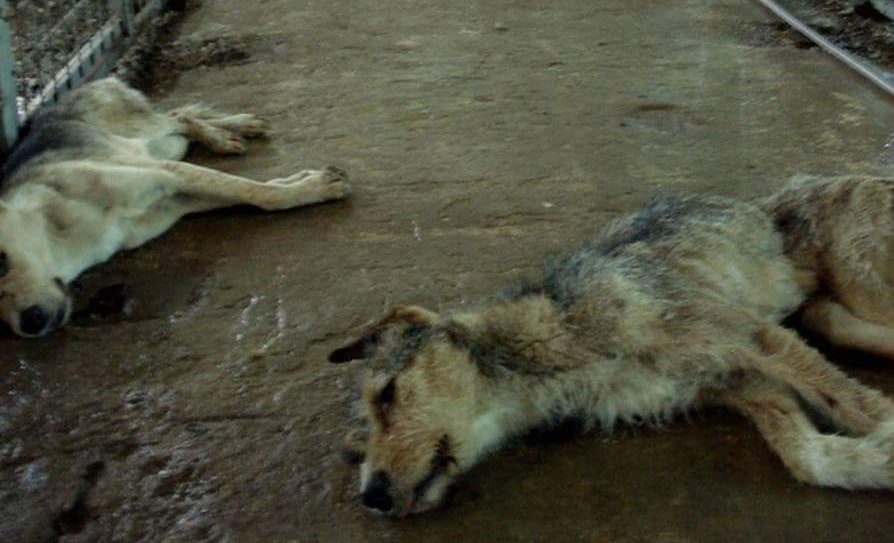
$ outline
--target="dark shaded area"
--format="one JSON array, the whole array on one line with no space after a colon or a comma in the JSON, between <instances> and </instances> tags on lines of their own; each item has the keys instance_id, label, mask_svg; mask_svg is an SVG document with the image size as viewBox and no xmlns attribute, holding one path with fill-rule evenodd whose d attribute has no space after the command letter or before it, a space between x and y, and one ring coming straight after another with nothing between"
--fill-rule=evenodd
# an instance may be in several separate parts
<instances>
[{"instance_id":1,"label":"dark shaded area","mask_svg":"<svg viewBox=\"0 0 894 543\"><path fill-rule=\"evenodd\" d=\"M125 318L132 313L134 300L132 291L128 284L118 283L100 288L95 294L90 297L85 307L75 312L70 319L73 324L79 326L87 326L117 318Z\"/></svg>"},{"instance_id":2,"label":"dark shaded area","mask_svg":"<svg viewBox=\"0 0 894 543\"><path fill-rule=\"evenodd\" d=\"M87 466L81 482L81 487L78 491L72 504L61 512L52 522L52 527L55 534L49 541L57 542L64 536L83 532L87 524L91 519L91 514L88 505L89 494L95 486L105 467L104 462L93 462Z\"/></svg>"}]
</instances>

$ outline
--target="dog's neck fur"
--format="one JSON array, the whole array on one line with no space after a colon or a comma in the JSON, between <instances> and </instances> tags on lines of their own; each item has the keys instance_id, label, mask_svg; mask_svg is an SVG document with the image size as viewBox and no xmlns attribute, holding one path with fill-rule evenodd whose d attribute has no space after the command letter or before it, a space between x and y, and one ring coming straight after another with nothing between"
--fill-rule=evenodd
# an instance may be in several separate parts
<instances>
[{"instance_id":1,"label":"dog's neck fur","mask_svg":"<svg viewBox=\"0 0 894 543\"><path fill-rule=\"evenodd\" d=\"M499 447L513 437L527 432L549 421L557 421L576 414L582 407L566 401L566 394L562 391L569 382L570 373L587 363L571 345L572 336L555 304L543 296L528 296L517 299L500 301L480 311L455 315L453 319L469 331L465 345L478 370L486 375L476 403L477 410L472 422L469 443L473 452L472 463L476 462L480 456Z\"/></svg>"},{"instance_id":2,"label":"dog's neck fur","mask_svg":"<svg viewBox=\"0 0 894 543\"><path fill-rule=\"evenodd\" d=\"M467 346L478 369L488 377L479 391L469 441L474 463L482 455L499 447L512 438L533 430L552 427L574 418L584 430L597 426L610 430L616 423L662 422L689 406L698 393L647 366L629 362L586 347L587 339L577 335L567 321L567 316L548 297L530 296L518 299L499 302L479 312L454 316L468 328L471 336Z\"/></svg>"}]
</instances>

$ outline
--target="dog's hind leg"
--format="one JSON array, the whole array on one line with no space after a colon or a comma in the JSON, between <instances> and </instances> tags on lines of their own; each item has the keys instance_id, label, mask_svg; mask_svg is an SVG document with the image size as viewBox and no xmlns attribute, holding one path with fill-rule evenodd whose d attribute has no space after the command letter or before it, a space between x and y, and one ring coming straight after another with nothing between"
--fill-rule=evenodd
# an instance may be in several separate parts
<instances>
[{"instance_id":1,"label":"dog's hind leg","mask_svg":"<svg viewBox=\"0 0 894 543\"><path fill-rule=\"evenodd\" d=\"M247 113L235 114L225 113L203 105L195 104L189 106L185 106L171 111L167 114L175 118L189 118L207 123L215 127L234 132L246 138L262 137L268 133L270 126L269 122L253 114Z\"/></svg>"},{"instance_id":2,"label":"dog's hind leg","mask_svg":"<svg viewBox=\"0 0 894 543\"><path fill-rule=\"evenodd\" d=\"M244 138L256 138L266 135L269 130L268 122L252 114L231 114L221 113L201 105L192 105L170 111L168 115L181 124L184 136L206 147L211 151L223 154L236 154L244 152L245 146Z\"/></svg>"},{"instance_id":3,"label":"dog's hind leg","mask_svg":"<svg viewBox=\"0 0 894 543\"><path fill-rule=\"evenodd\" d=\"M224 115L218 118L209 119L207 122L212 125L238 134L246 138L256 138L265 136L269 132L270 126L269 122L252 114L244 113L242 114L230 114Z\"/></svg>"},{"instance_id":4,"label":"dog's hind leg","mask_svg":"<svg viewBox=\"0 0 894 543\"><path fill-rule=\"evenodd\" d=\"M176 118L182 128L182 133L188 140L196 142L214 153L225 155L243 154L247 150L245 139L239 134L213 125L206 121L191 116L180 116Z\"/></svg>"},{"instance_id":5,"label":"dog's hind leg","mask_svg":"<svg viewBox=\"0 0 894 543\"><path fill-rule=\"evenodd\" d=\"M194 199L193 212L240 204L252 205L267 210L279 210L336 199L344 198L350 191L345 173L331 166L323 170L306 170L285 178L271 180L265 184L189 163L171 161L159 161L153 165L177 176L179 181L178 194Z\"/></svg>"},{"instance_id":6,"label":"dog's hind leg","mask_svg":"<svg viewBox=\"0 0 894 543\"><path fill-rule=\"evenodd\" d=\"M785 383L794 389L804 400L829 419L841 430L858 435L867 435L877 430L880 425L894 420L894 403L882 393L849 377L825 359L823 355L805 343L796 333L775 324L761 326L755 334L754 339L760 350L760 354L749 357L746 369L753 369L768 377Z\"/></svg>"},{"instance_id":7,"label":"dog's hind leg","mask_svg":"<svg viewBox=\"0 0 894 543\"><path fill-rule=\"evenodd\" d=\"M865 320L855 315L844 305L826 298L811 301L801 312L801 323L809 330L820 335L836 346L860 350L888 358L894 358L894 329Z\"/></svg>"},{"instance_id":8,"label":"dog's hind leg","mask_svg":"<svg viewBox=\"0 0 894 543\"><path fill-rule=\"evenodd\" d=\"M743 384L721 394L720 402L737 410L753 421L771 448L776 452L787 467L799 480L816 485L849 488L894 488L894 440L891 432L874 434L867 437L850 437L819 433L799 404L796 395L785 385L757 375L749 375Z\"/></svg>"}]
</instances>

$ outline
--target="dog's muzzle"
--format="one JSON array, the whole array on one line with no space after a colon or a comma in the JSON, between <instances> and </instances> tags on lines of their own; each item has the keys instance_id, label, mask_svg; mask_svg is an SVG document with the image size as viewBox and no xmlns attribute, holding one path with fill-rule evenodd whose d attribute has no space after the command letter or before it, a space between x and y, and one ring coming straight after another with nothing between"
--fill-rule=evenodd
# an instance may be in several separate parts
<instances>
[{"instance_id":1,"label":"dog's muzzle","mask_svg":"<svg viewBox=\"0 0 894 543\"><path fill-rule=\"evenodd\" d=\"M379 513L386 514L390 513L394 507L394 502L390 495L390 488L391 484L387 475L382 471L377 471L373 475L362 494L362 503L368 508Z\"/></svg>"},{"instance_id":2,"label":"dog's muzzle","mask_svg":"<svg viewBox=\"0 0 894 543\"><path fill-rule=\"evenodd\" d=\"M30 336L38 336L43 335L59 327L64 323L68 312L67 303L58 308L50 310L39 305L32 305L20 313L19 318L19 329L23 335Z\"/></svg>"}]
</instances>

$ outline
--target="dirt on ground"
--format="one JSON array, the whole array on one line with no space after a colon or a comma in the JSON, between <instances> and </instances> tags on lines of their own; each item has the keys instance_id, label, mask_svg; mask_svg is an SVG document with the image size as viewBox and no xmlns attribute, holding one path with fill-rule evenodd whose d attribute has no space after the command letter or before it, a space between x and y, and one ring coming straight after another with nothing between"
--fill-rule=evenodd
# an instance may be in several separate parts
<instances>
[{"instance_id":1,"label":"dirt on ground","mask_svg":"<svg viewBox=\"0 0 894 543\"><path fill-rule=\"evenodd\" d=\"M410 301L438 309L462 306L537 268L541 260L643 203L656 191L703 191L745 198L766 195L796 172L825 174L885 172L884 145L894 122L890 100L820 51L779 34L772 17L752 3L732 0L417 1L214 0L183 16L175 44L215 44L209 56L170 65L179 72L154 92L163 108L203 100L224 110L256 112L273 121L270 139L255 143L245 157L226 159L193 153L196 162L260 180L331 163L349 171L356 191L348 201L277 213L237 209L188 218L159 240L88 272L79 283L77 319L46 340L25 341L3 331L0 345L0 542L297 542L402 541L649 542L880 542L890 535L894 496L885 492L850 492L809 487L796 482L746 422L727 413L697 413L663 429L634 429L518 448L496 455L465 477L448 509L398 522L369 515L358 505L356 472L340 454L362 365L327 366L326 354L391 305ZM832 352L831 356L864 381L894 394L894 368L886 362ZM238 55L212 53L221 47L238 49Z\"/></svg>"}]
</instances>

